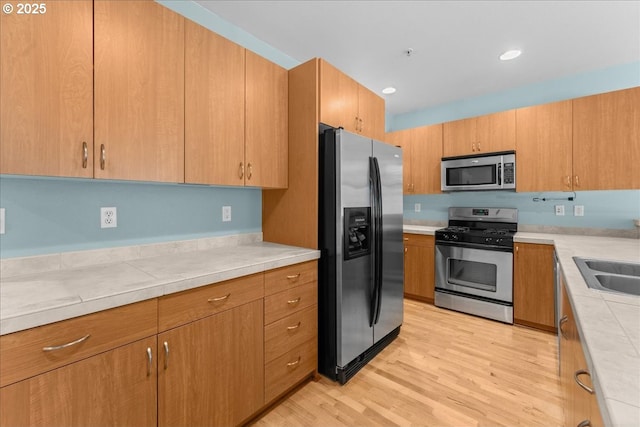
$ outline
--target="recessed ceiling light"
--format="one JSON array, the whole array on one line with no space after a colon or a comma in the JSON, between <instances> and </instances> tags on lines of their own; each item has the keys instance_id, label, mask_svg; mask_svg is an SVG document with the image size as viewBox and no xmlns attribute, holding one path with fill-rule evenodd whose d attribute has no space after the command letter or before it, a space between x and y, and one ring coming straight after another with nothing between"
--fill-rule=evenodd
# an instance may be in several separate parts
<instances>
[{"instance_id":1,"label":"recessed ceiling light","mask_svg":"<svg viewBox=\"0 0 640 427\"><path fill-rule=\"evenodd\" d=\"M514 49L516 50L509 50L501 54L499 58L504 61L511 60L516 58L520 56L522 52L520 50Z\"/></svg>"},{"instance_id":2,"label":"recessed ceiling light","mask_svg":"<svg viewBox=\"0 0 640 427\"><path fill-rule=\"evenodd\" d=\"M386 87L388 88L384 88L382 91L383 94L388 94L386 95L392 94L396 92L396 88L392 87Z\"/></svg>"}]
</instances>

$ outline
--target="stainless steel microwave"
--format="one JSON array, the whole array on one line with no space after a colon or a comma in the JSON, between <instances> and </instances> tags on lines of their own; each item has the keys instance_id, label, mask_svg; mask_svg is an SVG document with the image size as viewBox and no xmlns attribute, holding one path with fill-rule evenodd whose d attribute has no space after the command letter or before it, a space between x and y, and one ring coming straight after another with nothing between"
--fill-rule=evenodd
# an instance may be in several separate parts
<instances>
[{"instance_id":1,"label":"stainless steel microwave","mask_svg":"<svg viewBox=\"0 0 640 427\"><path fill-rule=\"evenodd\" d=\"M516 190L516 164L514 151L500 152L441 158L441 191L464 191L487 190Z\"/></svg>"}]
</instances>

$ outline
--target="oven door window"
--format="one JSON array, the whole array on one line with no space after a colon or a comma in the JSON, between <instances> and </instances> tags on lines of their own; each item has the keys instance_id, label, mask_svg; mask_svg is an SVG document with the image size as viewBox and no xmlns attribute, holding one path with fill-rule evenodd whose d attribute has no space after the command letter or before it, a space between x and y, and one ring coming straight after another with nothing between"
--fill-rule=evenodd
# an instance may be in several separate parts
<instances>
[{"instance_id":1,"label":"oven door window","mask_svg":"<svg viewBox=\"0 0 640 427\"><path fill-rule=\"evenodd\" d=\"M498 278L497 274L497 265L493 264L475 261L449 258L447 268L447 280L450 284L470 288L491 292L496 292L497 282Z\"/></svg>"},{"instance_id":2,"label":"oven door window","mask_svg":"<svg viewBox=\"0 0 640 427\"><path fill-rule=\"evenodd\" d=\"M446 186L452 186L485 185L497 184L497 164L490 164L488 165L454 167L450 167L446 169Z\"/></svg>"}]
</instances>

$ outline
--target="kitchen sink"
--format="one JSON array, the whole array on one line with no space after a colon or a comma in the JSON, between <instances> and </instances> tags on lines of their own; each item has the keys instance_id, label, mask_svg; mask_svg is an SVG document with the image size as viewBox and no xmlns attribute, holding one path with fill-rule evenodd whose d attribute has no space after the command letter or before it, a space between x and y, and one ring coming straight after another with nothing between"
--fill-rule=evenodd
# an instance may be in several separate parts
<instances>
[{"instance_id":1,"label":"kitchen sink","mask_svg":"<svg viewBox=\"0 0 640 427\"><path fill-rule=\"evenodd\" d=\"M599 290L608 291L640 296L640 263L613 261L573 257L574 261L579 269L587 284L590 288Z\"/></svg>"}]
</instances>

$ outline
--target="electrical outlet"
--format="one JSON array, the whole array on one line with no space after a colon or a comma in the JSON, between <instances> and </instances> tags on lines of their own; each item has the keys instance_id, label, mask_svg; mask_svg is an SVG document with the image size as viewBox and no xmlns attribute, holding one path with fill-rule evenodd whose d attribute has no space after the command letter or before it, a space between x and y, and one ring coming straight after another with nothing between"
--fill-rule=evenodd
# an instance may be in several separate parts
<instances>
[{"instance_id":1,"label":"electrical outlet","mask_svg":"<svg viewBox=\"0 0 640 427\"><path fill-rule=\"evenodd\" d=\"M0 208L0 234L5 234L5 208Z\"/></svg>"},{"instance_id":2,"label":"electrical outlet","mask_svg":"<svg viewBox=\"0 0 640 427\"><path fill-rule=\"evenodd\" d=\"M574 216L584 216L584 206L582 205L575 205L574 208Z\"/></svg>"},{"instance_id":3,"label":"electrical outlet","mask_svg":"<svg viewBox=\"0 0 640 427\"><path fill-rule=\"evenodd\" d=\"M565 214L565 212L564 205L555 205L555 215L558 216L564 216Z\"/></svg>"},{"instance_id":4,"label":"electrical outlet","mask_svg":"<svg viewBox=\"0 0 640 427\"><path fill-rule=\"evenodd\" d=\"M100 207L100 220L101 228L117 228L117 211L116 207Z\"/></svg>"},{"instance_id":5,"label":"electrical outlet","mask_svg":"<svg viewBox=\"0 0 640 427\"><path fill-rule=\"evenodd\" d=\"M417 212L421 212L421 204L419 203L415 203L414 206L414 211Z\"/></svg>"},{"instance_id":6,"label":"electrical outlet","mask_svg":"<svg viewBox=\"0 0 640 427\"><path fill-rule=\"evenodd\" d=\"M231 214L231 206L223 206L222 209L222 221L225 222L230 222L232 217Z\"/></svg>"}]
</instances>

